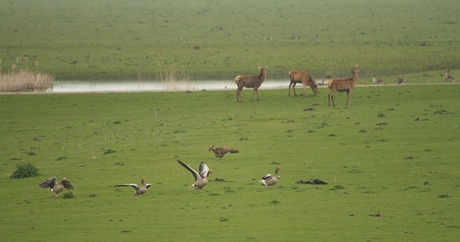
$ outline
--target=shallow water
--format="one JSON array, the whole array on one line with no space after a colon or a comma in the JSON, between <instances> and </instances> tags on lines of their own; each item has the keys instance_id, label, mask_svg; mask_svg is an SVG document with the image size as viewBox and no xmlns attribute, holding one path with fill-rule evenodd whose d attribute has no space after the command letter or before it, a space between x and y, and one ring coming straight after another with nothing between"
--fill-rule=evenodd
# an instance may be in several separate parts
<instances>
[{"instance_id":1,"label":"shallow water","mask_svg":"<svg viewBox=\"0 0 460 242\"><path fill-rule=\"evenodd\" d=\"M160 92L173 91L191 91L214 90L224 90L228 89L232 90L236 90L236 85L234 81L217 80L215 81L210 80L208 81L182 81L172 82L150 81L55 81L52 87L47 89L47 92L52 93L75 93L98 92L133 92L156 91ZM289 84L289 80L267 80L262 84L261 89L265 88L269 89L282 88L288 88Z\"/></svg>"}]
</instances>

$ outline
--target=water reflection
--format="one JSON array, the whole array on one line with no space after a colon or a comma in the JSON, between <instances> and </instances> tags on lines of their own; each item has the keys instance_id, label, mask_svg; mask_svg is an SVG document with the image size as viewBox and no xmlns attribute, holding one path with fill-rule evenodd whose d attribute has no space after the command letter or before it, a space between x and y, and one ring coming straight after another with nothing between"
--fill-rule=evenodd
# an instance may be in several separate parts
<instances>
[{"instance_id":1,"label":"water reflection","mask_svg":"<svg viewBox=\"0 0 460 242\"><path fill-rule=\"evenodd\" d=\"M148 81L55 81L52 87L47 90L47 92L56 93L75 93L98 92L132 92L155 91L161 92L174 91L190 91L213 90L217 90L236 89L236 85L234 81L230 80L225 80L213 81L186 81L170 82ZM266 80L262 85L261 89L264 88L270 89L281 88L287 88L289 84L289 80Z\"/></svg>"}]
</instances>

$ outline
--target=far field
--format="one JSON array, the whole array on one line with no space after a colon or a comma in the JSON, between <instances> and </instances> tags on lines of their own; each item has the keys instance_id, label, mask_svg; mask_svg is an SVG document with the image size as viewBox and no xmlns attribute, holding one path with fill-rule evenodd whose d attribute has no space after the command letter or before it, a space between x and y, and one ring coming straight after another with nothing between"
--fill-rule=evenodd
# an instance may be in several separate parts
<instances>
[{"instance_id":1,"label":"far field","mask_svg":"<svg viewBox=\"0 0 460 242\"><path fill-rule=\"evenodd\" d=\"M86 0L75 1L53 0L4 0L0 9L0 59L3 72L11 71L11 67L17 60L26 56L39 61L38 70L53 74L61 79L157 79L159 73L172 70L193 80L206 78L229 79L237 74L256 73L258 65L270 65L269 77L285 78L289 69L301 69L309 71L317 78L348 75L351 66L358 63L363 71L360 77L365 78L374 75L391 79L398 77L408 78L416 82L442 82L442 75L449 66L454 73L458 71L460 60L460 31L459 22L460 2L456 0L405 0L370 1L366 0L338 1L334 0L295 0L289 1L267 0L234 0L230 1L196 0L189 1L175 0L164 1ZM36 68L32 65L21 63L19 67Z\"/></svg>"}]
</instances>

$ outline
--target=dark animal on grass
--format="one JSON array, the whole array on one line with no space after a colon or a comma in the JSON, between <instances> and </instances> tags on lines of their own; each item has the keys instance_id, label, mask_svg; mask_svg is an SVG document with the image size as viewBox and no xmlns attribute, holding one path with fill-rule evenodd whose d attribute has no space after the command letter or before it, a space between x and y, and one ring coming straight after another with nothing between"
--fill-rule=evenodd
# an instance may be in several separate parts
<instances>
[{"instance_id":1,"label":"dark animal on grass","mask_svg":"<svg viewBox=\"0 0 460 242\"><path fill-rule=\"evenodd\" d=\"M258 94L258 89L265 80L266 76L266 71L268 67L269 66L263 67L258 66L260 67L258 67L260 71L258 76L239 75L234 78L236 85L237 83L237 88L236 92L237 102L242 102L241 93L244 87L245 88L253 88L253 92L251 101L253 100L254 96L255 93L257 97L257 101L259 101Z\"/></svg>"},{"instance_id":2,"label":"dark animal on grass","mask_svg":"<svg viewBox=\"0 0 460 242\"><path fill-rule=\"evenodd\" d=\"M211 145L208 150L209 151L213 151L215 153L215 157L222 159L225 154L228 153L239 153L239 150L231 148L222 147L214 147L214 145Z\"/></svg>"},{"instance_id":3,"label":"dark animal on grass","mask_svg":"<svg viewBox=\"0 0 460 242\"><path fill-rule=\"evenodd\" d=\"M335 106L334 99L333 101L333 96L336 91L341 92L347 92L347 97L346 106L350 106L352 102L352 92L355 86L358 79L359 68L357 64L351 69L352 75L352 77L339 79L335 79L329 80L328 85L329 90L330 88L330 92L328 95L328 104L330 107L332 101L333 106Z\"/></svg>"},{"instance_id":4,"label":"dark animal on grass","mask_svg":"<svg viewBox=\"0 0 460 242\"><path fill-rule=\"evenodd\" d=\"M40 184L39 183L39 187L44 188L49 188L52 193L53 193L54 197L58 197L58 194L64 190L65 189L71 190L74 188L71 184L69 180L65 177L58 183L55 176L44 181Z\"/></svg>"},{"instance_id":5,"label":"dark animal on grass","mask_svg":"<svg viewBox=\"0 0 460 242\"><path fill-rule=\"evenodd\" d=\"M300 180L295 182L298 184L303 184L320 185L327 185L327 182L324 181L320 179L313 179L309 180Z\"/></svg>"},{"instance_id":6,"label":"dark animal on grass","mask_svg":"<svg viewBox=\"0 0 460 242\"><path fill-rule=\"evenodd\" d=\"M309 73L299 70L291 70L289 73L290 80L289 89L289 94L288 94L290 97L291 85L293 90L295 97L296 95L295 87L297 83L301 83L303 84L304 96L306 96L306 85L310 86L310 87L316 97L318 90L318 89L316 84Z\"/></svg>"}]
</instances>

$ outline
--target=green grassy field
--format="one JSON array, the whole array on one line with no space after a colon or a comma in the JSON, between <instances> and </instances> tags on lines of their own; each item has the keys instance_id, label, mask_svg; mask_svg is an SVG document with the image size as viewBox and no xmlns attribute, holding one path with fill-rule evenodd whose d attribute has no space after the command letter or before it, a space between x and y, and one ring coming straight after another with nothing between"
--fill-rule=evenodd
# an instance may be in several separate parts
<instances>
[{"instance_id":1,"label":"green grassy field","mask_svg":"<svg viewBox=\"0 0 460 242\"><path fill-rule=\"evenodd\" d=\"M164 1L84 0L71 2L60 0L4 0L0 9L0 59L3 72L10 71L17 58L28 56L33 60L39 60L38 70L56 75L58 80L65 79L155 79L165 66L194 79L211 78L230 79L239 74L257 73L257 66L270 65L269 77L285 78L290 69L301 69L311 72L315 78L323 78L327 75L337 76L349 75L349 68L355 64L360 64L363 78L373 75L393 78L407 75L416 81L431 82L442 82L442 75L448 67L452 67L454 76L459 67L460 45L460 31L458 19L460 4L457 0L432 1L428 0L389 0L384 2L363 0L343 1L327 0L323 1L297 0L286 2L273 0L257 1L185 1L176 0ZM194 50L193 46L198 46L201 50Z\"/></svg>"},{"instance_id":2,"label":"green grassy field","mask_svg":"<svg viewBox=\"0 0 460 242\"><path fill-rule=\"evenodd\" d=\"M336 93L336 108L327 107L326 89L320 89L317 97L287 97L287 90L260 90L260 102L249 102L250 90L243 91L243 103L237 103L234 91L147 93L40 95L0 95L1 131L0 232L3 241L124 241L128 240L185 241L457 241L460 235L459 153L460 117L458 111L459 85L404 85L377 87L359 87L354 90L353 107L345 108L345 94ZM37 186L40 182L52 176L67 177L75 187L73 199L53 198L50 192ZM204 160L214 172L209 183L203 190L190 191L189 185L193 183L192 175L177 163L178 158L196 168ZM43 174L34 178L16 179L9 178L17 164L31 162ZM114 188L114 184L138 182L143 177L153 185L143 197L134 197L132 188ZM264 173L272 173L276 166L282 166L281 179L272 189L265 188L258 182ZM240 154L227 154L220 162L207 149L212 144L240 149ZM327 185L302 185L295 182L315 178L327 181ZM219 183L215 178L226 180Z\"/></svg>"}]
</instances>

